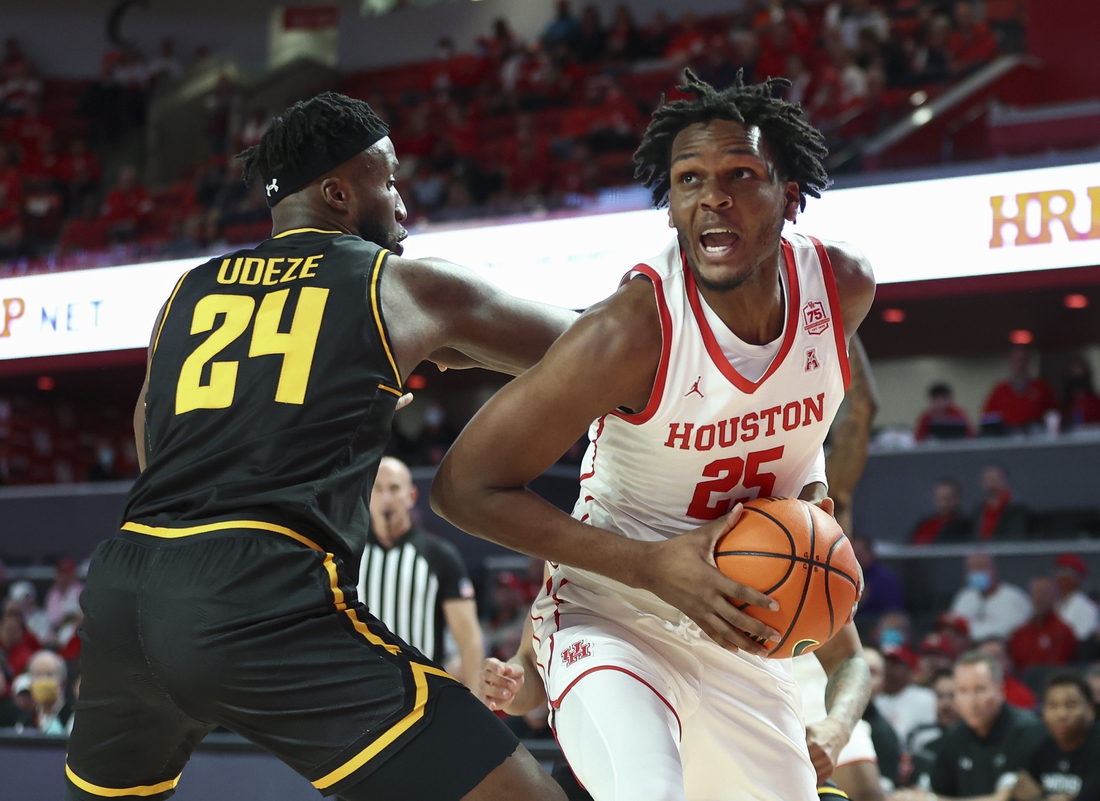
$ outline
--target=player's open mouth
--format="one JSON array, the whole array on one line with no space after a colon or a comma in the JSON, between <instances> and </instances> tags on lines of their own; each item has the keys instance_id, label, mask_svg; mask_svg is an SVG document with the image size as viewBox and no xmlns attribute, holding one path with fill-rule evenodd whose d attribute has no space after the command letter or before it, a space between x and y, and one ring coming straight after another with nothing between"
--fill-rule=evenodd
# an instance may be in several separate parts
<instances>
[{"instance_id":1,"label":"player's open mouth","mask_svg":"<svg viewBox=\"0 0 1100 801\"><path fill-rule=\"evenodd\" d=\"M699 239L702 251L708 256L715 258L720 258L728 254L732 250L739 240L739 235L727 228L709 228L702 233Z\"/></svg>"}]
</instances>

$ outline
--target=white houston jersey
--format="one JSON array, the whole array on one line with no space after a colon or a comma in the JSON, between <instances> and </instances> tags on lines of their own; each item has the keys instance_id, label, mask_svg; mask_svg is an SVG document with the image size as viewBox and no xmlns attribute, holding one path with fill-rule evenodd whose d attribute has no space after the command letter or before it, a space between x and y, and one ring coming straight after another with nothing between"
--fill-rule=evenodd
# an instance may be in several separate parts
<instances>
[{"instance_id":1,"label":"white houston jersey","mask_svg":"<svg viewBox=\"0 0 1100 801\"><path fill-rule=\"evenodd\" d=\"M663 349L650 402L640 413L611 412L594 422L589 434L591 442L582 465L581 492L573 517L636 539L655 541L688 532L727 513L736 502L769 496L796 496L810 480L823 480L819 459L826 434L843 399L850 376L845 335L835 282L825 248L818 240L794 234L783 238L787 313L780 347L759 381L748 380L731 365L707 319L695 281L675 239L662 254L630 272L624 281L643 274L654 284L663 336ZM727 342L735 335L727 329L718 335Z\"/></svg>"}]
</instances>

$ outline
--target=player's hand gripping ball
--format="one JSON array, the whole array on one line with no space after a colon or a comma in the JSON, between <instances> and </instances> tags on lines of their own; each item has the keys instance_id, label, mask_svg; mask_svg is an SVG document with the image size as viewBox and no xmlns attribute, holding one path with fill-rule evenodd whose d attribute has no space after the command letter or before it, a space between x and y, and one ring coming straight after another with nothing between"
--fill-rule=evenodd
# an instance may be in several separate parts
<instances>
[{"instance_id":1,"label":"player's hand gripping ball","mask_svg":"<svg viewBox=\"0 0 1100 801\"><path fill-rule=\"evenodd\" d=\"M770 649L766 656L773 658L786 658L812 652L826 642L847 622L860 593L859 567L851 544L833 517L813 504L791 498L762 498L745 503L743 513L735 526L718 541L715 551L716 566L729 578L768 595L780 604L778 613L750 605L737 605L747 614L769 625L781 633L781 642L761 642Z\"/></svg>"}]
</instances>

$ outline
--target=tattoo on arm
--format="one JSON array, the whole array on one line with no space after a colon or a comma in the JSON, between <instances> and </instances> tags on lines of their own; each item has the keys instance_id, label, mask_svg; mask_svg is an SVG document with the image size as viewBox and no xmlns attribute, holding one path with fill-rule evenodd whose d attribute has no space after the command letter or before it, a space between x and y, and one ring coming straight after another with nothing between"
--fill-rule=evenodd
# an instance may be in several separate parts
<instances>
[{"instance_id":1,"label":"tattoo on arm","mask_svg":"<svg viewBox=\"0 0 1100 801\"><path fill-rule=\"evenodd\" d=\"M859 656L852 656L839 666L829 679L825 694L826 709L830 716L842 721L851 729L858 723L870 699L871 691L871 676L866 660Z\"/></svg>"}]
</instances>

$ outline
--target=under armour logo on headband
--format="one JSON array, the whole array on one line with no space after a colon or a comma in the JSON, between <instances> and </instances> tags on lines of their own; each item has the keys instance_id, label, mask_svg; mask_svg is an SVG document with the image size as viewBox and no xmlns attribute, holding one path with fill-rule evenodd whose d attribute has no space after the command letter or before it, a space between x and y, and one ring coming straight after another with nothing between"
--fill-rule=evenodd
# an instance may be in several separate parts
<instances>
[{"instance_id":1,"label":"under armour logo on headband","mask_svg":"<svg viewBox=\"0 0 1100 801\"><path fill-rule=\"evenodd\" d=\"M279 192L278 182L276 178L273 178L269 184L265 186L267 196L270 197L273 192Z\"/></svg>"}]
</instances>

